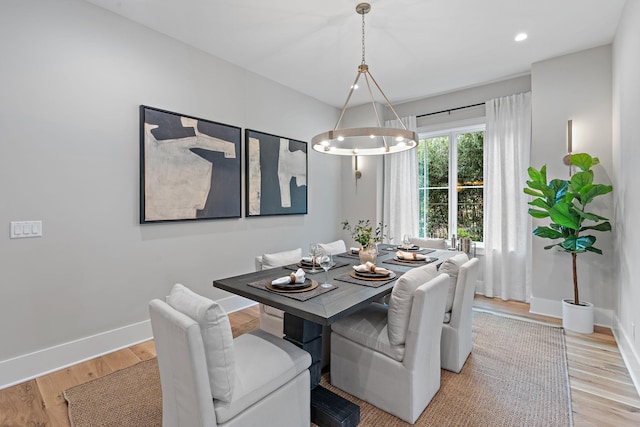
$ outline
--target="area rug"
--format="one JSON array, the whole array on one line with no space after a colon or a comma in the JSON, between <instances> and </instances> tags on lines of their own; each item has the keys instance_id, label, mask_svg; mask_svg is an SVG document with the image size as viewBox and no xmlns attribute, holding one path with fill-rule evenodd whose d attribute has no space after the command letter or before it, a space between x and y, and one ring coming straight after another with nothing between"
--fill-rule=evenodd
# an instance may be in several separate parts
<instances>
[{"instance_id":1,"label":"area rug","mask_svg":"<svg viewBox=\"0 0 640 427\"><path fill-rule=\"evenodd\" d=\"M474 311L473 329L474 339L473 351L460 374L442 371L441 388L415 425L424 426L572 426L572 419L563 329ZM69 405L69 415L72 427L96 426L161 426L161 392L156 360L152 359L66 390L63 394ZM361 426L380 426L393 427L410 425L401 420L329 385L329 374L324 374L321 381L324 386L360 405L361 409Z\"/></svg>"},{"instance_id":2,"label":"area rug","mask_svg":"<svg viewBox=\"0 0 640 427\"><path fill-rule=\"evenodd\" d=\"M476 426L480 427L551 426L572 426L572 414L564 334L561 328L474 311L473 324L474 347L460 374L441 370L441 388L416 422L415 426ZM388 427L411 426L405 422L330 385L329 373L323 375L321 384L338 394L361 406L361 426L383 426Z\"/></svg>"}]
</instances>

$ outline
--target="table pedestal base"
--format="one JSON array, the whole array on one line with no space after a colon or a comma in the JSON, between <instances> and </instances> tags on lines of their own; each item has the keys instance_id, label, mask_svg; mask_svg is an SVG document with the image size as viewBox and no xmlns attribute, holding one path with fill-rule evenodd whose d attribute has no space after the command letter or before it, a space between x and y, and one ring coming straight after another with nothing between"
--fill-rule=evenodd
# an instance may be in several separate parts
<instances>
[{"instance_id":1,"label":"table pedestal base","mask_svg":"<svg viewBox=\"0 0 640 427\"><path fill-rule=\"evenodd\" d=\"M311 390L311 418L312 422L320 426L335 427L354 427L358 425L360 421L360 410L359 406L347 400L327 389L321 386L318 386Z\"/></svg>"},{"instance_id":2,"label":"table pedestal base","mask_svg":"<svg viewBox=\"0 0 640 427\"><path fill-rule=\"evenodd\" d=\"M359 406L319 385L322 355L322 325L301 318L285 312L284 317L284 332L286 340L309 352L312 359L312 363L309 369L311 378L311 421L321 427L355 427L360 421L360 410Z\"/></svg>"}]
</instances>

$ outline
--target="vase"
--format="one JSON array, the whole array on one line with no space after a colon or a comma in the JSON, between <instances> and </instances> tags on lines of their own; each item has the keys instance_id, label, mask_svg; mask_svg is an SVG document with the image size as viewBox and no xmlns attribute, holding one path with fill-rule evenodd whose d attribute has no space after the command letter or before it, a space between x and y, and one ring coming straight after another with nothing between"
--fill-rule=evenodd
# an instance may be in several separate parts
<instances>
[{"instance_id":1,"label":"vase","mask_svg":"<svg viewBox=\"0 0 640 427\"><path fill-rule=\"evenodd\" d=\"M359 254L360 264L364 264L368 261L374 263L376 262L377 256L377 251L375 247L373 246L368 246L368 247L360 249Z\"/></svg>"},{"instance_id":2,"label":"vase","mask_svg":"<svg viewBox=\"0 0 640 427\"><path fill-rule=\"evenodd\" d=\"M573 299L562 299L563 327L568 330L585 334L592 334L594 329L594 307L592 303L582 301L580 305L573 304Z\"/></svg>"}]
</instances>

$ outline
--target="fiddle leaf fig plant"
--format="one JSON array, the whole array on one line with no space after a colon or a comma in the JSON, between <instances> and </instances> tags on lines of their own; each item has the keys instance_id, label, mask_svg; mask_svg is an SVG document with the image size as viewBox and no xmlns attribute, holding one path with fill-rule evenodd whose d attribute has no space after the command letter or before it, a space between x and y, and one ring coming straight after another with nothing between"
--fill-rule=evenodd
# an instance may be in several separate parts
<instances>
[{"instance_id":1,"label":"fiddle leaf fig plant","mask_svg":"<svg viewBox=\"0 0 640 427\"><path fill-rule=\"evenodd\" d=\"M610 193L613 189L611 185L597 184L593 182L594 176L591 168L599 163L599 159L584 153L570 155L571 164L579 169L569 180L555 179L547 181L545 164L539 171L532 167L528 168L529 181L524 189L525 193L535 198L528 203L532 206L528 211L531 216L538 219L550 218L549 226L537 226L533 231L533 235L555 241L543 249L548 250L555 247L572 255L572 264L574 297L573 304L580 305L578 285L576 257L578 253L591 252L602 254L602 250L594 246L596 239L594 235L584 233L594 231L611 231L611 225L608 219L592 212L587 212L587 207L596 197Z\"/></svg>"}]
</instances>

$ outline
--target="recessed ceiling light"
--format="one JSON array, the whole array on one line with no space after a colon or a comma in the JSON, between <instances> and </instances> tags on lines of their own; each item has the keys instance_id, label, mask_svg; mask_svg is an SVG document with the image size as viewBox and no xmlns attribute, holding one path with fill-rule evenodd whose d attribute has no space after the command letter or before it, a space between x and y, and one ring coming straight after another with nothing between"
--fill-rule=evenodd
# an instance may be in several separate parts
<instances>
[{"instance_id":1,"label":"recessed ceiling light","mask_svg":"<svg viewBox=\"0 0 640 427\"><path fill-rule=\"evenodd\" d=\"M515 41L519 42L524 40L527 39L528 35L525 33L520 33L515 36Z\"/></svg>"}]
</instances>

